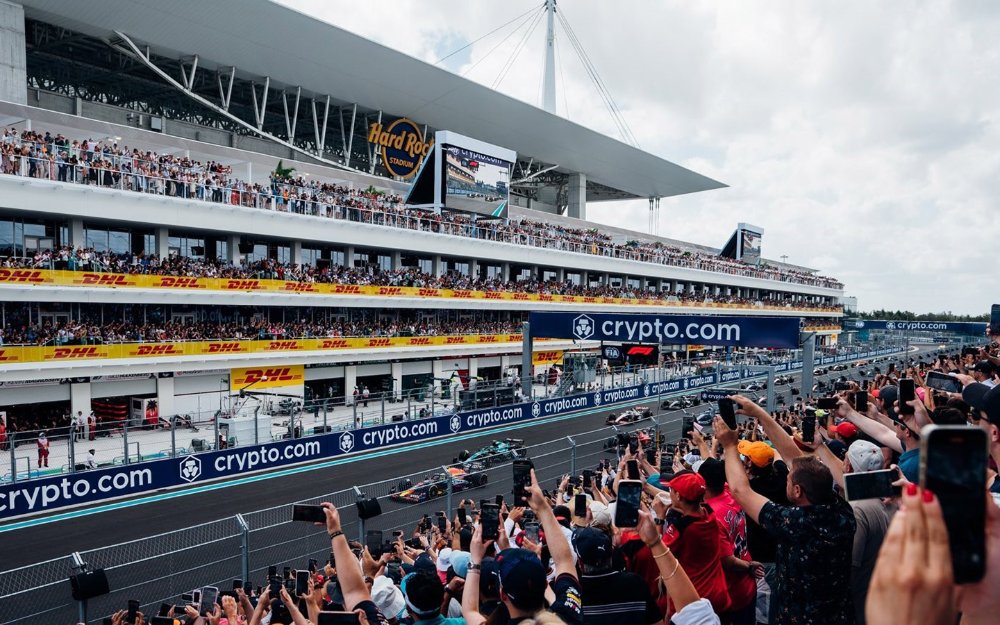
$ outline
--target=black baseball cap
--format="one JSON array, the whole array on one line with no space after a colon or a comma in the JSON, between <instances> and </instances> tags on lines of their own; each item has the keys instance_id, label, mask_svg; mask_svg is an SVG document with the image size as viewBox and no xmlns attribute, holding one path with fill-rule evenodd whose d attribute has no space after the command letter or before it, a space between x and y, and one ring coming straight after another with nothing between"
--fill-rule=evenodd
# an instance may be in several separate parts
<instances>
[{"instance_id":1,"label":"black baseball cap","mask_svg":"<svg viewBox=\"0 0 1000 625\"><path fill-rule=\"evenodd\" d=\"M990 387L985 384L979 383L968 384L963 390L962 395L963 400L972 407L976 414L985 413L989 422L1000 427L1000 387Z\"/></svg>"}]
</instances>

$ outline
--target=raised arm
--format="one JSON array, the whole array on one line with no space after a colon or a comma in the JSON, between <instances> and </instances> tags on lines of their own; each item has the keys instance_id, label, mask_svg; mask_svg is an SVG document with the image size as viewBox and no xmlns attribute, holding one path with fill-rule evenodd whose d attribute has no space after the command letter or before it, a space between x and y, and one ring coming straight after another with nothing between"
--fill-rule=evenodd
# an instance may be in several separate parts
<instances>
[{"instance_id":1,"label":"raised arm","mask_svg":"<svg viewBox=\"0 0 1000 625\"><path fill-rule=\"evenodd\" d=\"M339 512L332 503L325 502L321 504L326 513L326 526L331 542L331 550L334 556L338 582L343 592L346 609L352 610L363 601L370 600L370 593L364 581L360 567L350 548L348 541L341 528Z\"/></svg>"},{"instance_id":2,"label":"raised arm","mask_svg":"<svg viewBox=\"0 0 1000 625\"><path fill-rule=\"evenodd\" d=\"M561 527L555 517L551 506L544 496L537 480L534 469L531 469L531 485L526 488L527 502L534 512L545 533L546 542L555 565L555 576L566 574L577 577L571 546L562 531Z\"/></svg>"},{"instance_id":3,"label":"raised arm","mask_svg":"<svg viewBox=\"0 0 1000 625\"><path fill-rule=\"evenodd\" d=\"M754 522L758 522L760 511L769 500L751 489L746 473L737 448L738 442L736 432L728 428L720 416L714 418L713 427L716 436L724 450L724 458L727 481L732 495L744 510L747 516L751 518Z\"/></svg>"},{"instance_id":4,"label":"raised arm","mask_svg":"<svg viewBox=\"0 0 1000 625\"><path fill-rule=\"evenodd\" d=\"M766 436L772 443L779 454L788 462L797 457L803 455L801 451L795 444L793 439L778 423L769 413L750 399L739 395L730 396L740 406L739 413L755 419L762 427ZM717 430L715 430L718 438Z\"/></svg>"}]
</instances>

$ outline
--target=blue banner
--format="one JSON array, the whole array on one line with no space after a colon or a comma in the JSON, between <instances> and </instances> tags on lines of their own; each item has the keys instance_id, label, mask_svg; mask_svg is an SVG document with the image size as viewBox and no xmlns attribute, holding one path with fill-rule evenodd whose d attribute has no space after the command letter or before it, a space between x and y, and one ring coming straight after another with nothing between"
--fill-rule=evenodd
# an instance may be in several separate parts
<instances>
[{"instance_id":1,"label":"blue banner","mask_svg":"<svg viewBox=\"0 0 1000 625\"><path fill-rule=\"evenodd\" d=\"M601 341L682 345L686 344L703 345L760 347L794 349L799 347L800 319L792 317L695 316L679 315L589 313L581 314L569 312L531 312L529 316L532 337Z\"/></svg>"},{"instance_id":2,"label":"blue banner","mask_svg":"<svg viewBox=\"0 0 1000 625\"><path fill-rule=\"evenodd\" d=\"M852 330L878 330L896 332L904 332L919 331L936 332L940 331L979 336L985 335L988 324L984 322L959 322L937 321L899 321L877 320L859 320L845 321L845 329Z\"/></svg>"},{"instance_id":3,"label":"blue banner","mask_svg":"<svg viewBox=\"0 0 1000 625\"><path fill-rule=\"evenodd\" d=\"M623 403L655 402L670 395L685 394L695 389L767 375L737 369L659 382L654 382L454 414L263 444L180 456L172 458L0 485L0 520L22 515L54 510L162 489L172 488L274 468L448 436L590 409L597 409ZM868 356L891 354L891 349L868 352ZM801 369L801 362L788 363L792 369ZM719 392L713 388L704 393Z\"/></svg>"},{"instance_id":4,"label":"blue banner","mask_svg":"<svg viewBox=\"0 0 1000 625\"><path fill-rule=\"evenodd\" d=\"M738 393L738 391L734 389L709 389L701 392L700 396L702 401L716 401L733 395Z\"/></svg>"}]
</instances>

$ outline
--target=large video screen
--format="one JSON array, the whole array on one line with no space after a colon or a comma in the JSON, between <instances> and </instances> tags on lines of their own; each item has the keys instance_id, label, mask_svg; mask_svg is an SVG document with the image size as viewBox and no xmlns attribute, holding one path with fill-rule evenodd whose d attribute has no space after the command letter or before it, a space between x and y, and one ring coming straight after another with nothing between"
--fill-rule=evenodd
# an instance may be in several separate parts
<instances>
[{"instance_id":1,"label":"large video screen","mask_svg":"<svg viewBox=\"0 0 1000 625\"><path fill-rule=\"evenodd\" d=\"M448 209L469 212L485 217L506 219L508 210L510 174L512 169L512 162L455 145L442 145L442 151L445 157L444 196L444 207Z\"/></svg>"},{"instance_id":2,"label":"large video screen","mask_svg":"<svg viewBox=\"0 0 1000 625\"><path fill-rule=\"evenodd\" d=\"M741 230L741 260L746 263L753 265L758 265L761 257L761 242L762 236L758 233L745 229Z\"/></svg>"}]
</instances>

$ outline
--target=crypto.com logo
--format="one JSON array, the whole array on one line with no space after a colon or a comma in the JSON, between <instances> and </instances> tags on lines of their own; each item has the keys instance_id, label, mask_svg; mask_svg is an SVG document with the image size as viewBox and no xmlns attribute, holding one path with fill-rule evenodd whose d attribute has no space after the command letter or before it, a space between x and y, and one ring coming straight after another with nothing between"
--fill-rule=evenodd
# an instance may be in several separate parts
<instances>
[{"instance_id":1,"label":"crypto.com logo","mask_svg":"<svg viewBox=\"0 0 1000 625\"><path fill-rule=\"evenodd\" d=\"M191 482L197 479L202 473L201 460L193 455L182 459L179 466L181 480L182 479L187 482Z\"/></svg>"},{"instance_id":2,"label":"crypto.com logo","mask_svg":"<svg viewBox=\"0 0 1000 625\"><path fill-rule=\"evenodd\" d=\"M579 315L573 320L572 331L574 336L581 340L585 340L593 336L595 329L594 320L587 315Z\"/></svg>"},{"instance_id":3,"label":"crypto.com logo","mask_svg":"<svg viewBox=\"0 0 1000 625\"><path fill-rule=\"evenodd\" d=\"M354 447L355 443L353 434L350 432L344 432L341 436L339 440L339 446L341 450L345 453L349 453Z\"/></svg>"}]
</instances>

